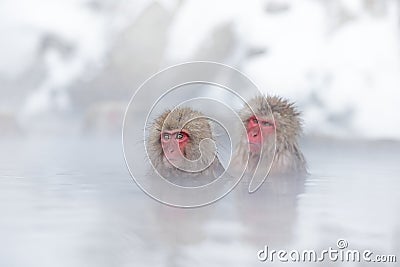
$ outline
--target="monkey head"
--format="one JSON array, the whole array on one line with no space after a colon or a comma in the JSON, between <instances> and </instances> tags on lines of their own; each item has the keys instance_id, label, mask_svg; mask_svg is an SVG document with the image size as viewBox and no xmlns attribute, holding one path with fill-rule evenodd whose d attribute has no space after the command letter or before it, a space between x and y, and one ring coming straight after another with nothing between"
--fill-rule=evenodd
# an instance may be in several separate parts
<instances>
[{"instance_id":1,"label":"monkey head","mask_svg":"<svg viewBox=\"0 0 400 267\"><path fill-rule=\"evenodd\" d=\"M292 146L296 143L298 137L301 133L301 122L299 117L300 113L295 109L294 105L286 100L276 96L269 97L259 96L249 101L247 106L240 111L240 116L246 129L247 139L250 149L250 154L260 154L263 147L273 145L274 140L270 137L276 135L276 139L277 149L284 149L285 147Z\"/></svg>"},{"instance_id":2,"label":"monkey head","mask_svg":"<svg viewBox=\"0 0 400 267\"><path fill-rule=\"evenodd\" d=\"M213 140L213 138L210 124L203 114L190 108L185 107L166 111L156 119L150 129L148 148L149 156L156 168L161 169L177 169L186 170L191 169L196 170L199 165L195 162L199 160L202 166L209 166L214 159L216 152L214 146L208 142L202 143L203 140ZM200 144L201 142L204 150L200 151Z\"/></svg>"}]
</instances>

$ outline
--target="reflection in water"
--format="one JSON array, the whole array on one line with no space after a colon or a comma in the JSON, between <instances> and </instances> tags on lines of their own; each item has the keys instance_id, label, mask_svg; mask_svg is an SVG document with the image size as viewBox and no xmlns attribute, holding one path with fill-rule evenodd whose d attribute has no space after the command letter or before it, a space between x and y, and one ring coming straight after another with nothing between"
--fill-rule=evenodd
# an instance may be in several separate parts
<instances>
[{"instance_id":1,"label":"reflection in water","mask_svg":"<svg viewBox=\"0 0 400 267\"><path fill-rule=\"evenodd\" d=\"M293 227L295 226L297 217L297 203L298 195L303 192L305 176L279 175L281 176L269 176L262 186L255 192L251 194L248 193L248 183L241 183L235 193L235 204L238 214L238 218L246 228L246 232L244 239L253 245L257 248L262 248L265 244L276 245L284 245L291 241L293 234Z\"/></svg>"},{"instance_id":2,"label":"reflection in water","mask_svg":"<svg viewBox=\"0 0 400 267\"><path fill-rule=\"evenodd\" d=\"M243 182L223 199L212 205L196 209L180 209L162 205L143 193L131 179L124 163L120 139L81 138L77 139L34 139L4 139L0 141L0 266L67 266L205 266L260 266L256 253L267 244L273 249L324 249L335 244L338 238L345 238L352 249L370 249L377 253L398 255L399 247L398 239L400 218L398 212L400 182L398 178L400 153L400 144L392 142L353 142L317 140L309 140L302 146L310 166L310 177L270 177L255 194L247 194L247 184Z\"/></svg>"},{"instance_id":3,"label":"reflection in water","mask_svg":"<svg viewBox=\"0 0 400 267\"><path fill-rule=\"evenodd\" d=\"M165 251L165 266L180 266L182 261L189 260L185 254L185 248L190 247L197 246L209 238L204 230L206 222L210 220L212 209L211 207L196 209L188 209L174 208L159 204L154 206L150 211L156 226L154 230L155 236Z\"/></svg>"}]
</instances>

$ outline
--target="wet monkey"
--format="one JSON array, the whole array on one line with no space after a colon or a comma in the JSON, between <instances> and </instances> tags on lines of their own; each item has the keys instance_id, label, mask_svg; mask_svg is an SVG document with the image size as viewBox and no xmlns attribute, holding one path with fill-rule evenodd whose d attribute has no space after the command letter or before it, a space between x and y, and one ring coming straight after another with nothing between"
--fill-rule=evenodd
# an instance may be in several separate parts
<instances>
[{"instance_id":1,"label":"wet monkey","mask_svg":"<svg viewBox=\"0 0 400 267\"><path fill-rule=\"evenodd\" d=\"M219 161L214 143L210 140L214 140L214 138L209 120L200 112L188 107L181 107L171 110L167 110L154 120L150 126L148 139L146 145L148 154L151 162L156 171L165 178L175 183L182 185L195 185L204 184L218 177L224 172L224 168Z\"/></svg>"},{"instance_id":2,"label":"wet monkey","mask_svg":"<svg viewBox=\"0 0 400 267\"><path fill-rule=\"evenodd\" d=\"M289 173L306 174L306 162L298 144L298 139L302 132L302 128L300 114L292 103L287 100L277 96L257 96L249 101L247 105L240 110L239 115L246 130L245 135L241 137L241 140L237 147L235 155L235 162L243 164L249 155L248 171L254 171L259 161L263 165L262 158L267 157L272 164L270 174L287 174ZM262 168L267 166L258 166Z\"/></svg>"}]
</instances>

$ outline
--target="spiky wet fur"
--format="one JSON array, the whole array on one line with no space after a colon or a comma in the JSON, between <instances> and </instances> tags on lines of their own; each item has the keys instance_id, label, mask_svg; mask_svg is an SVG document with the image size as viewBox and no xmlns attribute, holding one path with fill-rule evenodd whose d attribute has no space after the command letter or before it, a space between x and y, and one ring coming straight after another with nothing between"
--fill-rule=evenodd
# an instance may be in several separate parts
<instances>
[{"instance_id":1,"label":"spiky wet fur","mask_svg":"<svg viewBox=\"0 0 400 267\"><path fill-rule=\"evenodd\" d=\"M185 149L184 153L187 159L194 160L200 158L201 154L199 147L200 142L205 139L209 139L214 140L210 124L203 114L187 107L170 110L167 110L156 119L150 127L149 135L147 143L147 148L150 159L153 165L160 174L167 177L174 177L183 176L188 177L199 176L203 177L204 176L215 178L219 176L224 170L216 154L214 146L210 142L202 144L204 149L200 164L204 164L214 158L213 163L206 169L200 172L195 173L187 172L165 164L163 151L160 138L161 130L186 130L189 134L189 141Z\"/></svg>"},{"instance_id":2,"label":"spiky wet fur","mask_svg":"<svg viewBox=\"0 0 400 267\"><path fill-rule=\"evenodd\" d=\"M298 139L302 132L302 126L300 117L300 113L296 108L294 104L283 98L276 96L257 96L249 101L248 104L238 113L245 127L248 123L250 118L255 115L260 118L269 119L274 119L276 127L276 150L271 169L271 173L306 173L306 162L298 144ZM247 159L248 147L247 135L241 137L241 141L235 155L241 160ZM263 152L263 156L272 158L274 151L274 140L275 136L271 135L264 141ZM250 160L249 167L254 168L251 163L255 161L258 162L257 155L250 154Z\"/></svg>"}]
</instances>

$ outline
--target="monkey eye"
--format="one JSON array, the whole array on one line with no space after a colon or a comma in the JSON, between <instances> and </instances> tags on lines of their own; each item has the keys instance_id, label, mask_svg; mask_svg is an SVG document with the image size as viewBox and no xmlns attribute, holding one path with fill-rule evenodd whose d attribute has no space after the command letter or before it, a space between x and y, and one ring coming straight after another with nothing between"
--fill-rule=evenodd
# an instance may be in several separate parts
<instances>
[{"instance_id":1,"label":"monkey eye","mask_svg":"<svg viewBox=\"0 0 400 267\"><path fill-rule=\"evenodd\" d=\"M183 134L185 133L180 132L176 134L176 139L183 139L185 135Z\"/></svg>"},{"instance_id":2,"label":"monkey eye","mask_svg":"<svg viewBox=\"0 0 400 267\"><path fill-rule=\"evenodd\" d=\"M263 121L262 124L262 125L268 127L273 126L273 124L267 121Z\"/></svg>"},{"instance_id":3,"label":"monkey eye","mask_svg":"<svg viewBox=\"0 0 400 267\"><path fill-rule=\"evenodd\" d=\"M163 139L167 139L166 140L170 139L170 134L168 133L163 133L162 137L163 135Z\"/></svg>"},{"instance_id":4,"label":"monkey eye","mask_svg":"<svg viewBox=\"0 0 400 267\"><path fill-rule=\"evenodd\" d=\"M258 124L258 119L256 118L254 118L252 119L255 124Z\"/></svg>"}]
</instances>

